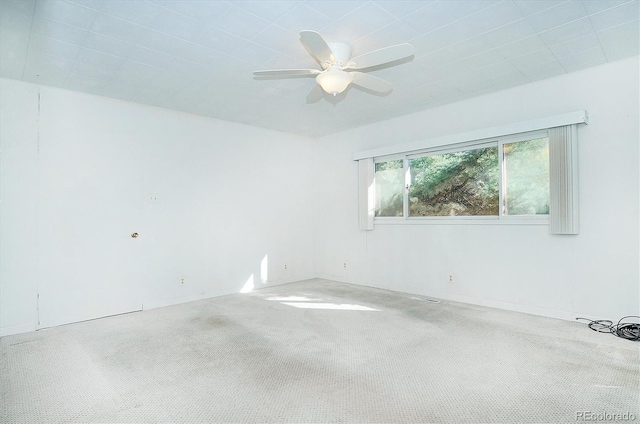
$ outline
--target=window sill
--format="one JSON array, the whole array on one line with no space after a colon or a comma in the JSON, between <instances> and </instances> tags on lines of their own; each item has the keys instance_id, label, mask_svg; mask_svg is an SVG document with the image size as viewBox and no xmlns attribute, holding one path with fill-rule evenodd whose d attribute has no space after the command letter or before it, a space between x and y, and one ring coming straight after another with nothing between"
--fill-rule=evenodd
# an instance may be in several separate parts
<instances>
[{"instance_id":1,"label":"window sill","mask_svg":"<svg viewBox=\"0 0 640 424\"><path fill-rule=\"evenodd\" d=\"M382 217L374 219L374 226L377 225L545 225L549 225L549 216L514 216L501 218L496 216L482 217L470 217L456 216L454 217L412 217L406 219L402 217Z\"/></svg>"}]
</instances>

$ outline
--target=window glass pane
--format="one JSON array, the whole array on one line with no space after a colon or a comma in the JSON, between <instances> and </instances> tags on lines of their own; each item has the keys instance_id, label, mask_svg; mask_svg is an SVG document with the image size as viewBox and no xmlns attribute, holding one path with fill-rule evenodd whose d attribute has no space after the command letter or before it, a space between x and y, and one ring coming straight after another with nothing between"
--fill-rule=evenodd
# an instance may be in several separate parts
<instances>
[{"instance_id":1,"label":"window glass pane","mask_svg":"<svg viewBox=\"0 0 640 424\"><path fill-rule=\"evenodd\" d=\"M505 206L504 213L510 215L530 215L549 214L549 157L548 138L541 138L516 143L504 144L504 162L506 183L504 196L505 200Z\"/></svg>"},{"instance_id":2,"label":"window glass pane","mask_svg":"<svg viewBox=\"0 0 640 424\"><path fill-rule=\"evenodd\" d=\"M499 177L498 150L497 146L478 149L421 157L410 160L411 180L409 212L409 216L464 216L499 215Z\"/></svg>"},{"instance_id":3,"label":"window glass pane","mask_svg":"<svg viewBox=\"0 0 640 424\"><path fill-rule=\"evenodd\" d=\"M375 165L375 216L403 216L403 193L404 187L403 164L403 159L377 163Z\"/></svg>"}]
</instances>

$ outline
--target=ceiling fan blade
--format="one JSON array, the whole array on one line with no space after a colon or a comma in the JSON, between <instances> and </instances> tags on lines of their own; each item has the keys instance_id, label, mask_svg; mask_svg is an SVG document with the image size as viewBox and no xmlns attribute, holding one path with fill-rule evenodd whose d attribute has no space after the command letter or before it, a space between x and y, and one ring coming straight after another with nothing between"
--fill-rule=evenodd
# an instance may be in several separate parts
<instances>
[{"instance_id":1,"label":"ceiling fan blade","mask_svg":"<svg viewBox=\"0 0 640 424\"><path fill-rule=\"evenodd\" d=\"M256 76L295 76L316 75L322 72L320 70L310 69L283 69L279 70L262 70L252 72Z\"/></svg>"},{"instance_id":2,"label":"ceiling fan blade","mask_svg":"<svg viewBox=\"0 0 640 424\"><path fill-rule=\"evenodd\" d=\"M374 76L360 72L351 72L354 76L352 83L366 89L377 92L382 93L386 93L392 90L393 86L386 81Z\"/></svg>"},{"instance_id":3,"label":"ceiling fan blade","mask_svg":"<svg viewBox=\"0 0 640 424\"><path fill-rule=\"evenodd\" d=\"M361 69L375 66L391 62L409 57L413 55L415 51L414 47L410 44L404 43L372 51L356 57L350 60L348 66L349 69Z\"/></svg>"},{"instance_id":4,"label":"ceiling fan blade","mask_svg":"<svg viewBox=\"0 0 640 424\"><path fill-rule=\"evenodd\" d=\"M309 30L300 31L301 40L311 55L323 66L327 63L331 63L335 62L335 58L330 48L327 43L318 32Z\"/></svg>"}]
</instances>

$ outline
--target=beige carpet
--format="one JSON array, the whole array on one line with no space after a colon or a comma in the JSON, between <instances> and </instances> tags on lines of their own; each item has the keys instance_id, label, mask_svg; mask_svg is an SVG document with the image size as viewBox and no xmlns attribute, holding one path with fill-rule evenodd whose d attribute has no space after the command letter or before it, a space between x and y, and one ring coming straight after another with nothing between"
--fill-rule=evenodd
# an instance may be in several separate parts
<instances>
[{"instance_id":1,"label":"beige carpet","mask_svg":"<svg viewBox=\"0 0 640 424\"><path fill-rule=\"evenodd\" d=\"M640 423L640 344L589 330L586 325L451 302L431 303L417 296L320 280L310 280L256 291L75 324L0 339L0 423L136 423L169 422L175 423L330 422L365 423L431 422L436 423L569 423L586 421L586 417L616 418L632 413Z\"/></svg>"}]
</instances>

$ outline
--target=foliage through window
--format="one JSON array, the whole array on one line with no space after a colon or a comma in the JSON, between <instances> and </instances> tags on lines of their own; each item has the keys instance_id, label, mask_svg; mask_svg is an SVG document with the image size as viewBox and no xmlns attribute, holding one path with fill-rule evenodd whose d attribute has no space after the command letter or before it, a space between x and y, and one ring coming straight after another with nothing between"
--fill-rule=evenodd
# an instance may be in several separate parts
<instances>
[{"instance_id":1,"label":"foliage through window","mask_svg":"<svg viewBox=\"0 0 640 424\"><path fill-rule=\"evenodd\" d=\"M497 215L499 208L499 182L498 151L497 147L491 147L443 154L419 157L409 160L409 167L411 175L411 181L409 193L409 216L462 216Z\"/></svg>"},{"instance_id":2,"label":"foliage through window","mask_svg":"<svg viewBox=\"0 0 640 424\"><path fill-rule=\"evenodd\" d=\"M456 216L468 217L489 216L529 216L549 214L549 149L547 136L514 141L498 141L447 152L428 152L385 161L375 161L375 217L433 217Z\"/></svg>"}]
</instances>

